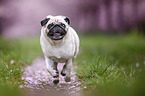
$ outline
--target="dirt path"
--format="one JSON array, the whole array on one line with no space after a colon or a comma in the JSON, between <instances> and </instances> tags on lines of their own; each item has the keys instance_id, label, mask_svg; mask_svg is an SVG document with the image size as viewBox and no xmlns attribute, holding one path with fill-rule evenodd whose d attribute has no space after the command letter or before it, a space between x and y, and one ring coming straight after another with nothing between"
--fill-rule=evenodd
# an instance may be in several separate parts
<instances>
[{"instance_id":1,"label":"dirt path","mask_svg":"<svg viewBox=\"0 0 145 96\"><path fill-rule=\"evenodd\" d=\"M74 71L72 71L72 73L71 82L66 83L64 80L64 77L60 75L60 80L58 84L57 85L53 84L53 82L52 78L46 69L45 65L44 58L39 57L34 60L32 65L26 67L22 79L26 81L25 84L27 85L23 85L19 86L22 87L26 89L27 90L27 94L25 95L30 96L80 96L81 84L77 79L77 78ZM61 63L59 64L58 65L58 70L60 71L62 68L63 64ZM78 67L76 66L75 65L73 69L75 69Z\"/></svg>"}]
</instances>

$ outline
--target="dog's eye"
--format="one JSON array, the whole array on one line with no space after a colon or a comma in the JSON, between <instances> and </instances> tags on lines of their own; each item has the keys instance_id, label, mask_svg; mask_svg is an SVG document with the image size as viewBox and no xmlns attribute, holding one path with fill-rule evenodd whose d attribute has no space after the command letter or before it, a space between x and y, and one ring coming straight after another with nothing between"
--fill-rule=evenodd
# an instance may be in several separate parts
<instances>
[{"instance_id":1,"label":"dog's eye","mask_svg":"<svg viewBox=\"0 0 145 96\"><path fill-rule=\"evenodd\" d=\"M65 24L61 23L60 25L65 28L66 27Z\"/></svg>"},{"instance_id":2,"label":"dog's eye","mask_svg":"<svg viewBox=\"0 0 145 96\"><path fill-rule=\"evenodd\" d=\"M52 23L48 25L47 28L49 29L55 24Z\"/></svg>"}]
</instances>

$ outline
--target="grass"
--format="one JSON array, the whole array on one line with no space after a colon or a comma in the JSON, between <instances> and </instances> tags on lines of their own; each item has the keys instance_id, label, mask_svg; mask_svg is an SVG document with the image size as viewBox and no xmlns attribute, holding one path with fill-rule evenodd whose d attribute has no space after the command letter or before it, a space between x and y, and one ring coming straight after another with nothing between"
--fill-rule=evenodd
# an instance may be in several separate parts
<instances>
[{"instance_id":1,"label":"grass","mask_svg":"<svg viewBox=\"0 0 145 96\"><path fill-rule=\"evenodd\" d=\"M10 92L14 90L14 89L18 89L19 85L24 83L24 81L22 81L21 77L24 70L23 69L25 66L31 64L32 60L36 58L37 56L42 55L42 53L39 44L39 39L37 38L33 38L29 39L27 38L19 40L20 39L15 40L17 39L13 40L14 39L9 40L2 38L0 38L0 87L1 85L0 90L1 96L3 92L3 89L6 89L10 91ZM17 95L17 91L15 91L16 93ZM3 96L7 96L6 94ZM4 92L7 93L7 92L8 91ZM14 96L16 96L15 94Z\"/></svg>"},{"instance_id":2,"label":"grass","mask_svg":"<svg viewBox=\"0 0 145 96\"><path fill-rule=\"evenodd\" d=\"M135 88L139 89L141 87L136 87L136 85L144 85L139 83L139 84L136 82L143 82L144 79L140 79L141 76L143 77L145 75L140 75L140 73L144 73L143 70L144 70L145 62L145 38L141 35L133 33L132 34L115 36L109 35L111 36L97 35L81 35L80 38L80 52L77 58L74 62L75 63L73 64L78 66L77 73L77 75L82 83L89 88L101 89L118 88ZM32 60L36 58L38 56L43 56L40 46L39 42L39 38L31 38L15 39L7 40L3 38L0 38L0 86L4 86L12 88L18 88L20 84L22 84L25 82L21 80L21 78L23 72L23 68L28 65L31 64Z\"/></svg>"},{"instance_id":3,"label":"grass","mask_svg":"<svg viewBox=\"0 0 145 96\"><path fill-rule=\"evenodd\" d=\"M126 74L125 71L120 69L115 65L111 63L108 63L107 60L103 59L102 60L99 56L98 58L95 58L95 60L91 61L88 62L87 60L86 64L87 64L91 64L89 66L87 65L86 66L84 69L78 71L78 77L83 80L86 85L90 85L93 86L95 85L97 87L103 87L107 86L116 87L116 86L121 87L125 85L126 86L131 86L131 85L134 81L134 76L133 78L134 72L134 71L129 72L129 74Z\"/></svg>"},{"instance_id":4,"label":"grass","mask_svg":"<svg viewBox=\"0 0 145 96\"><path fill-rule=\"evenodd\" d=\"M139 77L143 77L144 76L139 74L142 73L145 75L143 71L145 67L145 38L141 35L134 33L123 36L109 36L91 35L81 36L80 38L81 42L80 53L76 61L75 62L76 65L78 65L77 75L82 82L83 80L83 84L88 87L89 91L93 86L93 89L99 89L103 91L105 90L112 89L130 89L136 88L136 86L141 79L145 80L144 79ZM143 80L140 85L144 85L144 84ZM140 88L138 87L138 89L142 89Z\"/></svg>"}]
</instances>

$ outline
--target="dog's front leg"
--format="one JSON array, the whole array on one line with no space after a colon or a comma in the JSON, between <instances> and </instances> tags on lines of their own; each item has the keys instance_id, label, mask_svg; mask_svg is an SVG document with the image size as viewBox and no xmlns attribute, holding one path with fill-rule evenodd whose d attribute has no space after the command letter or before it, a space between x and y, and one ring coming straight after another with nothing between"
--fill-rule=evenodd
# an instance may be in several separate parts
<instances>
[{"instance_id":1,"label":"dog's front leg","mask_svg":"<svg viewBox=\"0 0 145 96\"><path fill-rule=\"evenodd\" d=\"M51 75L52 75L54 79L53 83L57 84L59 81L59 73L57 69L57 63L52 60L49 58L45 56L46 67L48 71L50 74Z\"/></svg>"},{"instance_id":2,"label":"dog's front leg","mask_svg":"<svg viewBox=\"0 0 145 96\"><path fill-rule=\"evenodd\" d=\"M68 59L66 62L66 75L65 80L66 82L70 82L71 75L72 63L72 59Z\"/></svg>"}]
</instances>

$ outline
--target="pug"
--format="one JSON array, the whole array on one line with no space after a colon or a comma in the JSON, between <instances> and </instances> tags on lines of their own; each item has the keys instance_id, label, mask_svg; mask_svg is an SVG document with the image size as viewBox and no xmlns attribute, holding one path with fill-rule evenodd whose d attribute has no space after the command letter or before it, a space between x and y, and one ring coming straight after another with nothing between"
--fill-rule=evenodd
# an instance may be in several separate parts
<instances>
[{"instance_id":1,"label":"pug","mask_svg":"<svg viewBox=\"0 0 145 96\"><path fill-rule=\"evenodd\" d=\"M59 72L57 68L57 65L60 63L65 63L61 72L61 75L64 76L65 76L65 80L66 82L70 82L71 78L72 62L76 57L79 51L79 38L76 32L70 25L70 21L68 17L64 16L54 16L48 15L45 19L41 21L41 27L42 25L41 31L40 42L42 50L44 54L45 59L46 67L48 71L53 77L54 78L53 83L55 84L59 83Z\"/></svg>"}]
</instances>

